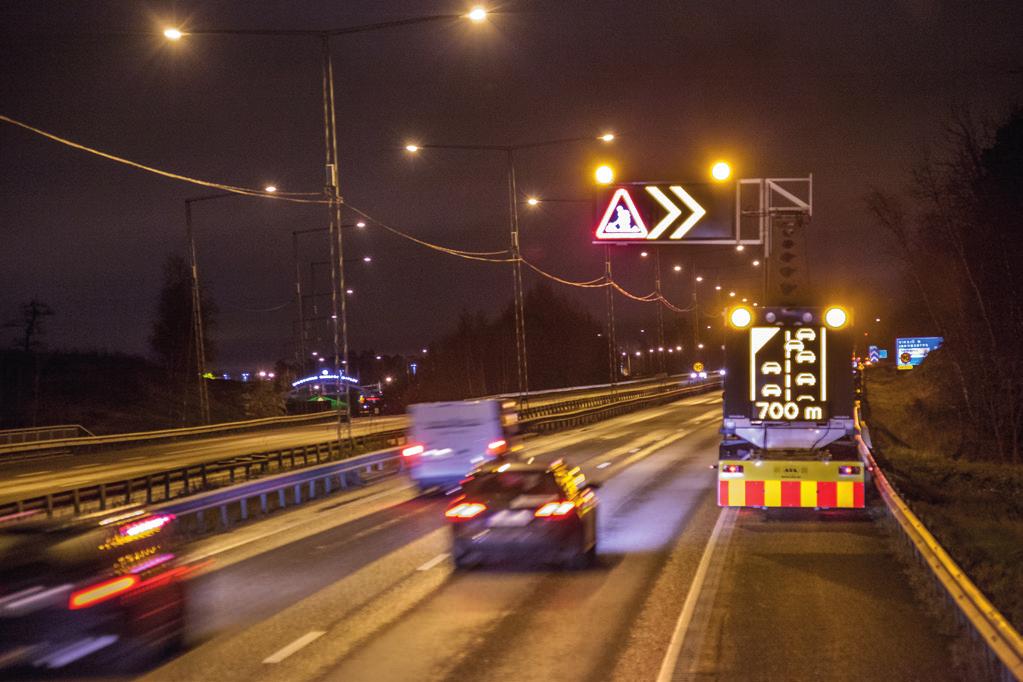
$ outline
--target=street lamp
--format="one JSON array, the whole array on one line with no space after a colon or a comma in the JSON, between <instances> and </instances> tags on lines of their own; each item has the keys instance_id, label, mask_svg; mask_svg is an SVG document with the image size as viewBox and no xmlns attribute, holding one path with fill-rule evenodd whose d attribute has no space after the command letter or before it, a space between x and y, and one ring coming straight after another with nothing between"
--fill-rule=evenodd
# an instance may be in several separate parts
<instances>
[{"instance_id":1,"label":"street lamp","mask_svg":"<svg viewBox=\"0 0 1023 682\"><path fill-rule=\"evenodd\" d=\"M320 42L322 57L322 83L325 153L325 180L324 193L328 199L328 231L334 236L331 240L331 258L336 260L336 268L332 267L332 300L334 327L335 366L348 366L348 330L345 297L341 292L345 291L343 248L341 225L342 200L339 185L339 161L333 66L330 45L331 37L375 31L416 24L468 19L473 23L480 23L486 19L487 11L482 7L476 7L466 14L439 14L326 30L232 29L183 29L176 27L167 27L161 32L167 40L178 42L186 35L227 35L312 37ZM337 436L340 441L342 417L347 422L348 438L352 442L351 413L351 383L343 381L338 370L338 392L344 384L346 397L344 411L338 410Z\"/></svg>"},{"instance_id":2,"label":"street lamp","mask_svg":"<svg viewBox=\"0 0 1023 682\"><path fill-rule=\"evenodd\" d=\"M510 251L513 274L513 293L515 305L515 313L518 391L523 397L528 391L528 367L526 353L524 310L524 296L522 280L522 262L520 254L518 205L519 201L516 183L515 166L515 153L523 150L588 141L596 139L607 142L615 138L605 135L598 137L582 137L562 138L515 145L418 144L410 143L405 145L405 150L414 155L427 149L486 151L500 152L505 155L509 198L509 217Z\"/></svg>"},{"instance_id":3,"label":"street lamp","mask_svg":"<svg viewBox=\"0 0 1023 682\"><path fill-rule=\"evenodd\" d=\"M731 167L726 161L718 161L711 167L711 174L714 180L722 182L728 179L731 174Z\"/></svg>"},{"instance_id":4,"label":"street lamp","mask_svg":"<svg viewBox=\"0 0 1023 682\"><path fill-rule=\"evenodd\" d=\"M611 184L614 180L614 171L609 165L602 165L595 169L595 179L598 184L605 184L603 185Z\"/></svg>"}]
</instances>

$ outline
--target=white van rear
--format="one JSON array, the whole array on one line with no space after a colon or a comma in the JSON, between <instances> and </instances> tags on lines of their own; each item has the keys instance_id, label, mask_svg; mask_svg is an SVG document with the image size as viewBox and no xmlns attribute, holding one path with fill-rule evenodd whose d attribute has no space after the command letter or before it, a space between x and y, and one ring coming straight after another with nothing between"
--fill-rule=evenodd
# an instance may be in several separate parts
<instances>
[{"instance_id":1,"label":"white van rear","mask_svg":"<svg viewBox=\"0 0 1023 682\"><path fill-rule=\"evenodd\" d=\"M509 451L516 426L514 403L495 398L471 401L423 403L410 406L411 424L408 443L402 451L404 463L414 481L423 489L438 485L456 484L469 472L487 461L501 456Z\"/></svg>"}]
</instances>

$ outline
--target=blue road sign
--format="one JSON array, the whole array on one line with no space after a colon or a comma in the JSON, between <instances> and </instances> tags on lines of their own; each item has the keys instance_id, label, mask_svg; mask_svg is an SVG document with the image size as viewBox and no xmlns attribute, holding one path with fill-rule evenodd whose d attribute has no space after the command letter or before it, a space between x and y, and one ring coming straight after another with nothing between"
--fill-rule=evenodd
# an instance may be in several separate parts
<instances>
[{"instance_id":1,"label":"blue road sign","mask_svg":"<svg viewBox=\"0 0 1023 682\"><path fill-rule=\"evenodd\" d=\"M901 370L912 369L920 364L929 352L939 347L943 341L943 337L909 337L896 339L896 352L897 368Z\"/></svg>"}]
</instances>

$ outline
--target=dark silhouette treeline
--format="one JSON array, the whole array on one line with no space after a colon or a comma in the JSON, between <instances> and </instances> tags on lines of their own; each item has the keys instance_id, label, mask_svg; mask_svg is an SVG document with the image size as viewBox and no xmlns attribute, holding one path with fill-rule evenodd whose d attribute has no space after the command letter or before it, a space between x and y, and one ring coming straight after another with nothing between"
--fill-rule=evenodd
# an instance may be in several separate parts
<instances>
[{"instance_id":1,"label":"dark silhouette treeline","mask_svg":"<svg viewBox=\"0 0 1023 682\"><path fill-rule=\"evenodd\" d=\"M956 115L948 131L948 141L942 153L931 155L914 170L911 189L904 197L874 190L867 203L881 226L894 238L913 292L909 305L922 306L936 334L945 338L943 349L950 371L942 377L942 398L954 404L960 443L956 456L1020 463L1023 459L1023 227L1023 109L1017 108L1001 125L978 127L967 114Z\"/></svg>"},{"instance_id":2,"label":"dark silhouette treeline","mask_svg":"<svg viewBox=\"0 0 1023 682\"><path fill-rule=\"evenodd\" d=\"M452 400L514 392L518 390L513 307L509 304L498 317L492 318L481 312L463 313L455 330L430 346L428 354L423 358L416 380L410 384L407 396L408 403L433 400ZM536 390L609 382L608 346L601 325L591 316L544 282L527 291L524 302L528 361L529 389Z\"/></svg>"}]
</instances>

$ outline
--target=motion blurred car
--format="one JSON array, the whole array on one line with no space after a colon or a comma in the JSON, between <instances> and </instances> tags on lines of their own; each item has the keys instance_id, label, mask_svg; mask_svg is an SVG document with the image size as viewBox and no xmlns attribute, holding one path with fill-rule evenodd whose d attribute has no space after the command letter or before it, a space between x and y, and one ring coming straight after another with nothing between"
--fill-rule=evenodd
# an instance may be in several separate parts
<instances>
[{"instance_id":1,"label":"motion blurred car","mask_svg":"<svg viewBox=\"0 0 1023 682\"><path fill-rule=\"evenodd\" d=\"M175 516L136 509L114 514L109 512L64 521L42 518L32 513L0 517L0 677L6 677L5 669L34 668L55 669L92 662L104 668L135 669L155 661L159 655L179 646L183 637L185 606L184 576L191 569L179 563L171 547Z\"/></svg>"},{"instance_id":2,"label":"motion blurred car","mask_svg":"<svg viewBox=\"0 0 1023 682\"><path fill-rule=\"evenodd\" d=\"M461 494L453 500L445 513L452 531L454 561L457 568L466 568L490 559L528 556L543 561L564 563L576 567L592 565L596 559L597 532L595 484L587 485L581 471L559 461L552 464L505 463L476 470L463 481Z\"/></svg>"}]
</instances>

